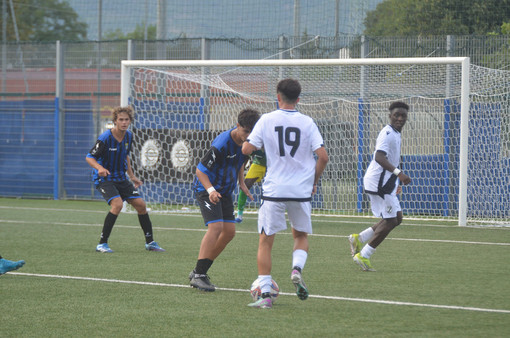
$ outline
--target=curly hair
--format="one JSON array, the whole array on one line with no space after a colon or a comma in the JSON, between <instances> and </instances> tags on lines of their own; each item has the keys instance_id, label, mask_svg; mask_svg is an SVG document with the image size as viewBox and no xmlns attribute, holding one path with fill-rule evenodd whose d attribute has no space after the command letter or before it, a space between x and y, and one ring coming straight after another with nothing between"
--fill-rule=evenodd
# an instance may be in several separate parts
<instances>
[{"instance_id":1,"label":"curly hair","mask_svg":"<svg viewBox=\"0 0 510 338\"><path fill-rule=\"evenodd\" d=\"M395 101L388 108L390 112L394 109L397 108L402 108L408 111L409 111L409 107L405 102L399 101Z\"/></svg>"},{"instance_id":2,"label":"curly hair","mask_svg":"<svg viewBox=\"0 0 510 338\"><path fill-rule=\"evenodd\" d=\"M112 121L115 122L116 122L117 119L119 114L122 113L126 113L129 117L131 122L132 121L134 120L134 112L132 107L130 106L121 107L119 106L120 107L115 107L112 111Z\"/></svg>"}]
</instances>

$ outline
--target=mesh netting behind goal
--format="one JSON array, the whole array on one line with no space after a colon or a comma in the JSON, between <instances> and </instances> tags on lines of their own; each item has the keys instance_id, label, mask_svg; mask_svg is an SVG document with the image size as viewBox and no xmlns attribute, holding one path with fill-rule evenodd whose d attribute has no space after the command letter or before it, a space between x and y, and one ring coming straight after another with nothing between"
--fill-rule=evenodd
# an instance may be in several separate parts
<instances>
[{"instance_id":1,"label":"mesh netting behind goal","mask_svg":"<svg viewBox=\"0 0 510 338\"><path fill-rule=\"evenodd\" d=\"M388 121L388 105L395 100L402 100L410 105L409 119L402 132L402 168L412 179L412 183L404 187L401 197L404 213L409 216L430 218L455 219L459 217L461 90L461 64L373 64L254 66L206 66L196 62L187 65L129 66L129 103L135 108L135 121L132 126L136 145L132 157L137 175L143 179L142 194L153 210L173 211L196 208L192 187L196 166L219 133L236 125L237 115L242 108L250 107L265 113L276 109L276 86L279 80L288 77L299 79L303 89L298 109L313 118L321 130L330 159L313 202L314 213L337 215L371 215L370 206L362 188L362 178L371 158L378 132ZM471 66L471 104L469 126L467 198L467 216L469 223L491 224L508 222L510 218L509 197L509 134L508 73ZM252 189L257 201L248 203L247 208L256 208L260 203L261 187L256 183Z\"/></svg>"}]
</instances>

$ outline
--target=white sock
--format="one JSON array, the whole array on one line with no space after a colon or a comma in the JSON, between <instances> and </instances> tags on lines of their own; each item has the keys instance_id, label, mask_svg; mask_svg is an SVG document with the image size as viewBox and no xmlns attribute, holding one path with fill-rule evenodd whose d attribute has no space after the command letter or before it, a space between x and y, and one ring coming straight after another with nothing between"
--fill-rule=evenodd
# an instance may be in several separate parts
<instances>
[{"instance_id":1,"label":"white sock","mask_svg":"<svg viewBox=\"0 0 510 338\"><path fill-rule=\"evenodd\" d=\"M269 293L271 290L271 282L272 278L271 275L259 275L258 278L261 281L259 282L261 289L261 293Z\"/></svg>"},{"instance_id":2,"label":"white sock","mask_svg":"<svg viewBox=\"0 0 510 338\"><path fill-rule=\"evenodd\" d=\"M359 238L360 242L365 243L369 241L373 236L375 232L374 231L372 228L373 227L370 227L366 229L359 234Z\"/></svg>"},{"instance_id":3,"label":"white sock","mask_svg":"<svg viewBox=\"0 0 510 338\"><path fill-rule=\"evenodd\" d=\"M370 259L371 256L374 252L375 254L376 249L367 244L362 248L362 249L360 253L361 256L365 258Z\"/></svg>"},{"instance_id":4,"label":"white sock","mask_svg":"<svg viewBox=\"0 0 510 338\"><path fill-rule=\"evenodd\" d=\"M299 267L302 271L304 267L306 262L308 253L305 251L301 249L298 249L293 252L293 256L292 267Z\"/></svg>"}]
</instances>

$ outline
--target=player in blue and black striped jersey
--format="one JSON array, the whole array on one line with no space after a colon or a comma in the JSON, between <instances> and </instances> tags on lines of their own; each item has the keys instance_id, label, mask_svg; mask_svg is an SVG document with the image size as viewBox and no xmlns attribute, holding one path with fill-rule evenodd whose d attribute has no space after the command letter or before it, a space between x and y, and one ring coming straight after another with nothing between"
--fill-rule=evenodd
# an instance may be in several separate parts
<instances>
[{"instance_id":1,"label":"player in blue and black striped jersey","mask_svg":"<svg viewBox=\"0 0 510 338\"><path fill-rule=\"evenodd\" d=\"M113 110L113 128L106 131L99 136L95 144L86 157L86 161L93 169L93 178L96 188L110 206L110 210L105 219L99 243L96 248L97 252L109 253L113 252L108 245L108 240L116 220L122 209L125 200L136 209L141 227L144 232L146 243L145 248L150 251L164 251L153 238L152 224L148 214L146 206L137 189L143 183L135 176L131 167L129 154L132 148L133 134L128 129L133 119L133 111L131 107L118 107Z\"/></svg>"},{"instance_id":2,"label":"player in blue and black striped jersey","mask_svg":"<svg viewBox=\"0 0 510 338\"><path fill-rule=\"evenodd\" d=\"M205 224L208 228L202 240L195 269L189 274L190 285L203 291L215 291L215 286L211 284L207 273L213 262L233 238L235 234L235 219L232 195L238 183L240 189L246 193L248 197L253 198L244 182L244 167L248 159L242 152L242 145L251 132L260 115L256 110L244 109L239 113L237 126L222 133L213 140L211 147L197 166L196 175L194 182L194 190Z\"/></svg>"}]
</instances>

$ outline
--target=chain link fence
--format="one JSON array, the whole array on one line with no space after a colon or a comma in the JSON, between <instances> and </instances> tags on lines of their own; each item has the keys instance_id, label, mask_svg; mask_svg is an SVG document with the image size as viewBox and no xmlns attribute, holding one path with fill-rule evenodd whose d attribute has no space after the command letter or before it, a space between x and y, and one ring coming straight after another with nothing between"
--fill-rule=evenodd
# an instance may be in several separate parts
<instances>
[{"instance_id":1,"label":"chain link fence","mask_svg":"<svg viewBox=\"0 0 510 338\"><path fill-rule=\"evenodd\" d=\"M190 39L184 38L161 41L115 41L2 44L1 64L2 76L0 92L0 196L66 199L94 199L99 197L94 190L90 177L90 169L84 159L98 135L108 127L111 108L120 104L120 61L127 59L151 60L158 59L179 60L224 59L354 58L470 56L472 64L495 69L509 70L510 60L510 36L369 37L353 35L334 37L317 37L309 36L260 39Z\"/></svg>"}]
</instances>

